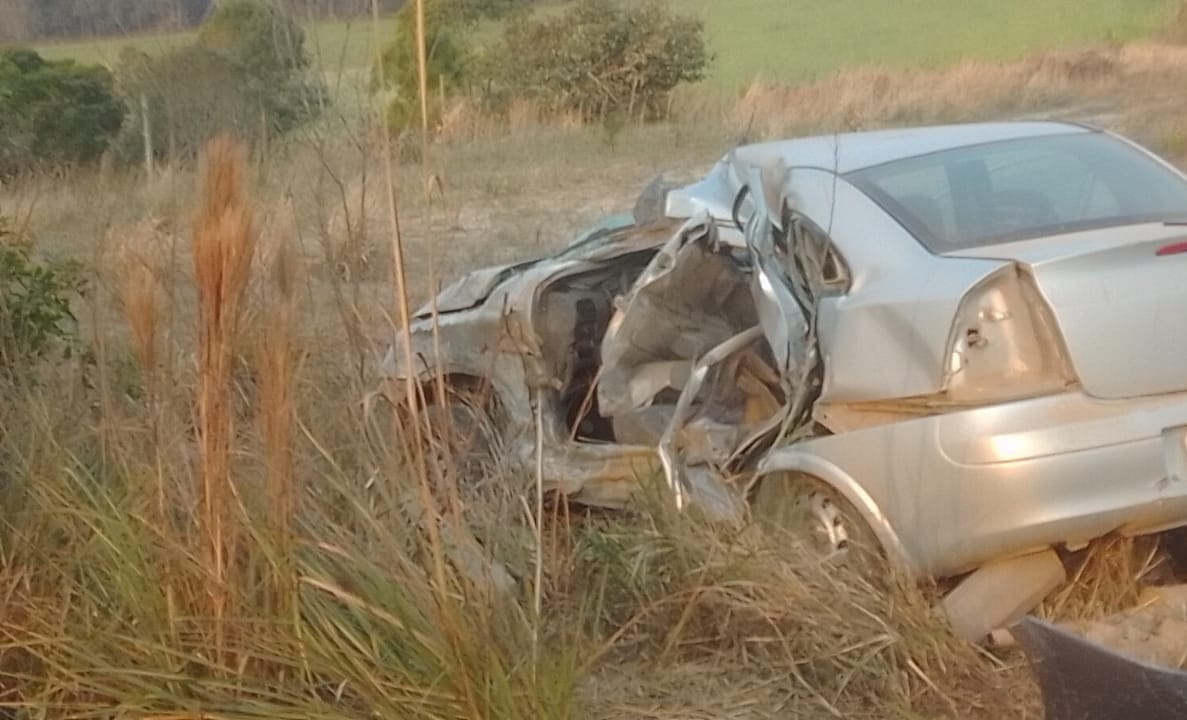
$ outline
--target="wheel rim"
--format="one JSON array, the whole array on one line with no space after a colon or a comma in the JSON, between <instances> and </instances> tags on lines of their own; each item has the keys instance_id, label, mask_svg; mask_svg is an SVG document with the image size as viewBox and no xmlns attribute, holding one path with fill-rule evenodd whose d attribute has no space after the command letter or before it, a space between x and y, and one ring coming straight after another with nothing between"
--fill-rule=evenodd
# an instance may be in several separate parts
<instances>
[{"instance_id":1,"label":"wheel rim","mask_svg":"<svg viewBox=\"0 0 1187 720\"><path fill-rule=\"evenodd\" d=\"M824 559L846 559L855 554L854 545L860 541L861 533L850 513L834 496L835 492L810 478L794 476L774 476L763 480L754 495L753 508L755 517L768 530L785 537L789 536L799 541Z\"/></svg>"},{"instance_id":2,"label":"wheel rim","mask_svg":"<svg viewBox=\"0 0 1187 720\"><path fill-rule=\"evenodd\" d=\"M810 531L821 536L826 548L833 553L843 553L849 549L850 541L850 534L844 514L831 499L819 492L810 492L808 500L812 522Z\"/></svg>"}]
</instances>

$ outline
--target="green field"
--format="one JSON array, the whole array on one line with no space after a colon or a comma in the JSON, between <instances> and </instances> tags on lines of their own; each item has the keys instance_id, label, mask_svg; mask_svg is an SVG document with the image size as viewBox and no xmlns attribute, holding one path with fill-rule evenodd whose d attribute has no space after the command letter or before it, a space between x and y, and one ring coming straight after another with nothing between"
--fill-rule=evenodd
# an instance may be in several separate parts
<instances>
[{"instance_id":1,"label":"green field","mask_svg":"<svg viewBox=\"0 0 1187 720\"><path fill-rule=\"evenodd\" d=\"M717 56L712 73L713 83L730 88L744 85L759 75L774 80L802 80L854 65L875 64L909 68L944 65L965 58L1009 59L1046 49L1127 41L1153 32L1166 23L1181 4L1180 0L681 0L675 5L700 14L705 20L711 46Z\"/></svg>"},{"instance_id":2,"label":"green field","mask_svg":"<svg viewBox=\"0 0 1187 720\"><path fill-rule=\"evenodd\" d=\"M710 84L733 90L758 77L792 81L815 77L841 68L874 63L903 68L938 66L965 58L1013 58L1044 49L1122 42L1152 33L1168 20L1181 0L671 0L676 9L703 16L716 59L711 71ZM310 46L327 72L363 67L372 55L372 29L367 21L318 23L310 34ZM123 46L132 45L147 51L158 51L187 41L191 35L177 34L42 45L39 49L52 58L72 57L85 62L112 63ZM391 20L382 22L379 31L385 35L391 32Z\"/></svg>"}]
</instances>

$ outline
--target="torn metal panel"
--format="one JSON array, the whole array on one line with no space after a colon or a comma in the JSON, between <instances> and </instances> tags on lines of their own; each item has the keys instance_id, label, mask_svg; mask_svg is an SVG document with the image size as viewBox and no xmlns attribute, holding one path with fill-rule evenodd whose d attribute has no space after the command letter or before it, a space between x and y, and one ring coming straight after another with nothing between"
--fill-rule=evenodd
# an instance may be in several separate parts
<instances>
[{"instance_id":1,"label":"torn metal panel","mask_svg":"<svg viewBox=\"0 0 1187 720\"><path fill-rule=\"evenodd\" d=\"M752 327L724 341L708 352L698 362L691 375L689 382L683 389L674 408L671 420L658 445L658 450L667 481L675 496L677 507L681 507L689 502L696 487L687 479L687 468L678 441L694 410L694 403L699 395L711 368L760 339L762 335L760 327Z\"/></svg>"},{"instance_id":2,"label":"torn metal panel","mask_svg":"<svg viewBox=\"0 0 1187 720\"><path fill-rule=\"evenodd\" d=\"M670 387L670 381L679 377L694 360L721 341L753 323L753 309L745 288L745 278L731 254L717 242L717 229L707 215L697 215L680 228L652 259L629 290L616 304L617 309L606 330L601 347L602 369L597 390L600 406L608 416L620 416L648 408L664 390L678 391L680 386Z\"/></svg>"}]
</instances>

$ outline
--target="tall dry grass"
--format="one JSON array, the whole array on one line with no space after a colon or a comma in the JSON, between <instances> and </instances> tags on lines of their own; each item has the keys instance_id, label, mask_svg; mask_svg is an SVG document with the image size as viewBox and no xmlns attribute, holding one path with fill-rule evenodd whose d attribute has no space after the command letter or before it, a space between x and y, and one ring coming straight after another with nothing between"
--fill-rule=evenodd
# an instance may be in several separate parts
<instances>
[{"instance_id":1,"label":"tall dry grass","mask_svg":"<svg viewBox=\"0 0 1187 720\"><path fill-rule=\"evenodd\" d=\"M532 501L442 503L414 434L429 428L397 422L381 443L368 442L360 389L366 358L374 351L363 329L328 328L369 310L351 293L335 315L323 284L333 273L298 256L300 228L274 227L268 253L252 249L265 232L232 143L209 151L193 218L193 270L153 256L134 232L117 289L124 325L107 327L109 350L94 371L101 382L51 385L7 400L0 412L0 498L8 511L0 525L0 705L37 717L410 717L414 718L923 717L1037 717L1038 701L1018 654L986 655L953 639L917 588L880 588L792 553L746 527L723 526L672 510L656 496L624 515L587 513L550 499L541 513ZM1085 56L968 65L933 73L862 71L795 88L755 89L744 98L677 106L681 125L624 130L625 150L609 150L598 130L564 129L525 105L501 129L463 121L459 138L511 135L476 147L437 147L449 191L485 205L506 205L506 219L463 207L449 220L435 199L399 196L424 170L398 166L392 148L358 145L370 168L333 167L351 242L389 243L391 281L379 284L387 315L399 326L412 296L430 287L422 242L470 255L475 234L499 244L573 221L572 211L601 213L597 198L622 193L621 176L643 176L662 162L710 162L731 135L751 137L905 121L989 116L1100 97L1149 82L1178 83L1182 50L1136 45ZM1129 600L1127 580L1144 572L1142 563L1090 554L1079 584L1054 597L1046 612L1078 616ZM66 212L84 191L75 187L37 200L40 213ZM531 469L498 464L489 485L524 488ZM467 562L506 566L511 591L492 593L490 581ZM152 214L169 204L135 196L128 206ZM185 328L190 286L200 300L192 328ZM252 344L240 337L248 320L262 331ZM256 347L251 373L238 358L249 345ZM547 250L536 240L513 249L523 254ZM302 176L287 165L260 174ZM336 157L293 160L331 166ZM184 228L168 229L185 250ZM119 363L133 357L138 374ZM573 178L577 161L590 169Z\"/></svg>"},{"instance_id":2,"label":"tall dry grass","mask_svg":"<svg viewBox=\"0 0 1187 720\"><path fill-rule=\"evenodd\" d=\"M209 577L210 613L213 617L217 659L226 662L224 620L233 607L229 581L238 548L237 515L238 494L232 472L232 452L235 432L231 381L237 337L257 242L254 210L246 193L247 150L244 145L226 136L212 140L205 151L202 195L194 223L192 250L199 309L197 428L201 474L199 498L202 504L202 555Z\"/></svg>"},{"instance_id":3,"label":"tall dry grass","mask_svg":"<svg viewBox=\"0 0 1187 720\"><path fill-rule=\"evenodd\" d=\"M155 319L168 311L164 297L140 297L130 284L145 276L130 259L123 301L130 353L140 359L140 383L158 382L154 413L113 360L94 369L109 378L90 390L48 386L20 400L24 425L0 436L6 515L0 534L0 704L40 717L371 718L769 717L1000 716L1033 710L1033 694L1015 665L988 660L953 639L911 588L885 592L789 553L745 528L720 526L670 509L656 494L632 513L616 516L585 514L556 502L540 508L472 502L442 525L436 553L420 497L427 480L393 437L372 465L359 399L333 390L348 386L342 343L305 343L304 324L320 310L288 251L288 228L256 231L245 174L236 171L237 153L224 142L209 151L193 232L198 317L190 337L163 332ZM235 331L244 316L267 319L256 360L258 388L243 390L235 359L246 343ZM474 556L506 563L517 583L499 594L464 563ZM481 529L482 544L467 543L468 556L450 551L456 529ZM158 480L164 485L165 521L147 499ZM275 239L265 252L246 254L258 234ZM520 477L491 477L494 485L523 487ZM239 422L244 410L259 422ZM658 492L658 478L641 479Z\"/></svg>"},{"instance_id":4,"label":"tall dry grass","mask_svg":"<svg viewBox=\"0 0 1187 720\"><path fill-rule=\"evenodd\" d=\"M827 128L852 130L870 128L890 123L945 122L1014 114L1086 102L1112 92L1135 76L1174 67L1183 53L1178 48L1160 48L1155 52L1145 45L1117 49L1056 52L1012 62L967 60L941 70L908 71L871 67L843 71L816 81L791 85L756 80L733 105L721 109L723 121L747 138L771 138ZM712 106L694 106L684 112L713 113Z\"/></svg>"},{"instance_id":5,"label":"tall dry grass","mask_svg":"<svg viewBox=\"0 0 1187 720\"><path fill-rule=\"evenodd\" d=\"M276 552L275 569L271 591L273 595L272 605L278 617L288 617L295 608L295 543L293 523L296 511L296 485L294 461L295 427L295 405L297 350L294 343L297 329L297 270L289 231L277 236L271 271L272 290L268 313L270 320L265 332L258 362L260 418L265 470L265 494L269 531Z\"/></svg>"}]
</instances>

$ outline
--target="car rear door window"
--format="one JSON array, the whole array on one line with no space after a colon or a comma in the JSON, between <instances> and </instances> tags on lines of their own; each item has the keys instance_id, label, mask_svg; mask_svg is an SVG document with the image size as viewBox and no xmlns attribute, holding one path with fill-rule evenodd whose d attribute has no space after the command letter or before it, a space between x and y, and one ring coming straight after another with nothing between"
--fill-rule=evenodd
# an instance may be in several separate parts
<instances>
[{"instance_id":1,"label":"car rear door window","mask_svg":"<svg viewBox=\"0 0 1187 720\"><path fill-rule=\"evenodd\" d=\"M1154 159L1105 133L1077 132L1064 135L1045 136L981 144L904 159L850 173L847 178L876 201L933 252L943 252L1065 232L1141 222L1187 219L1187 181Z\"/></svg>"}]
</instances>

